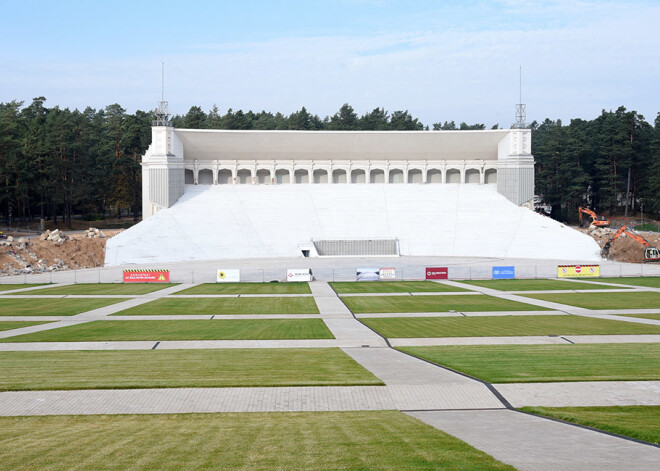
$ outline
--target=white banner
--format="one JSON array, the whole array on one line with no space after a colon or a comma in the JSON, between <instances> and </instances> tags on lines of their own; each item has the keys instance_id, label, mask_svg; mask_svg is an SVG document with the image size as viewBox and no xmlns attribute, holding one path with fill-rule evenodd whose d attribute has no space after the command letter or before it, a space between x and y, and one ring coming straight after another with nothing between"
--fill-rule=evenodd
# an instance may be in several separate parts
<instances>
[{"instance_id":1,"label":"white banner","mask_svg":"<svg viewBox=\"0 0 660 471\"><path fill-rule=\"evenodd\" d=\"M220 268L217 272L217 277L216 282L220 283L227 282L240 282L240 269L221 270Z\"/></svg>"},{"instance_id":2,"label":"white banner","mask_svg":"<svg viewBox=\"0 0 660 471\"><path fill-rule=\"evenodd\" d=\"M312 281L312 274L311 269L287 269L287 282L301 282L299 281L307 282Z\"/></svg>"},{"instance_id":3,"label":"white banner","mask_svg":"<svg viewBox=\"0 0 660 471\"><path fill-rule=\"evenodd\" d=\"M379 273L379 279L382 280L395 279L395 268L380 268Z\"/></svg>"},{"instance_id":4,"label":"white banner","mask_svg":"<svg viewBox=\"0 0 660 471\"><path fill-rule=\"evenodd\" d=\"M380 278L379 274L380 268L357 268L356 273L356 281L378 281Z\"/></svg>"}]
</instances>

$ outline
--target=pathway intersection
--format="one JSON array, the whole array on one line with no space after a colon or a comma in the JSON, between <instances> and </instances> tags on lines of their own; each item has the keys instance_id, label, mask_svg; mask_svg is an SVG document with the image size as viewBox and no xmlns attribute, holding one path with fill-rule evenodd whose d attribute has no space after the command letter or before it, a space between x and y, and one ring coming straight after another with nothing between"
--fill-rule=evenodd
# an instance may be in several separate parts
<instances>
[{"instance_id":1,"label":"pathway intersection","mask_svg":"<svg viewBox=\"0 0 660 471\"><path fill-rule=\"evenodd\" d=\"M643 313L660 313L660 309L597 311L521 296L519 292L504 292L453 281L441 281L444 285L473 290L462 295L482 294L550 309L546 311L403 313L353 314L327 282L314 282L309 285L320 314L186 315L185 319L256 319L321 318L335 338L311 340L229 340L69 342L12 342L10 337L102 320L126 321L183 319L181 315L131 316L110 316L123 310L164 298L235 297L239 295L176 295L194 284L181 284L143 295L57 295L53 298L129 298L121 302L72 316L2 316L1 321L55 321L49 323L0 332L0 351L114 350L264 348L319 348L338 347L382 381L384 386L276 387L44 391L0 391L0 416L83 414L151 414L205 412L329 411L381 410L392 409L403 411L490 454L499 460L524 470L660 469L660 448L576 426L518 412L512 408L525 406L660 405L660 381L647 381L490 384L430 363L394 349L399 346L603 343L659 343L660 335L595 335L500 337L412 338L386 339L359 321L366 318L528 315L574 315L656 325L660 325L660 320L626 317L620 314ZM41 287L0 292L0 298L46 298L30 292ZM611 284L611 288L601 292L656 292L660 289ZM443 295L447 293L397 293L403 296ZM577 289L551 292L579 292L580 281L575 281Z\"/></svg>"}]
</instances>

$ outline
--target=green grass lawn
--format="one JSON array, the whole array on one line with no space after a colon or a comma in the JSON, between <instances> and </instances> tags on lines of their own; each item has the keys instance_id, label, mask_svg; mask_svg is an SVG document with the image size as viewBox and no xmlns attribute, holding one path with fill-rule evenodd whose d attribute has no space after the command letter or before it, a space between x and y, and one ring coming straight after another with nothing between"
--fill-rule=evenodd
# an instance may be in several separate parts
<instances>
[{"instance_id":1,"label":"green grass lawn","mask_svg":"<svg viewBox=\"0 0 660 471\"><path fill-rule=\"evenodd\" d=\"M613 406L611 407L573 407L557 408L535 407L525 407L521 410L595 428L609 432L653 443L660 444L660 406Z\"/></svg>"},{"instance_id":2,"label":"green grass lawn","mask_svg":"<svg viewBox=\"0 0 660 471\"><path fill-rule=\"evenodd\" d=\"M613 287L605 285L578 283L562 280L540 279L504 279L502 280L487 280L459 281L462 283L503 291L525 291L558 290L580 290L603 289L609 289Z\"/></svg>"},{"instance_id":3,"label":"green grass lawn","mask_svg":"<svg viewBox=\"0 0 660 471\"><path fill-rule=\"evenodd\" d=\"M329 283L338 294L357 293L389 293L412 292L462 292L468 290L430 281L379 281L375 282L333 282Z\"/></svg>"},{"instance_id":4,"label":"green grass lawn","mask_svg":"<svg viewBox=\"0 0 660 471\"><path fill-rule=\"evenodd\" d=\"M398 411L377 411L373 412L327 412L131 415L0 417L0 457L4 468L13 470L148 469L160 470L203 469L213 470L222 469L276 470L289 469L324 470L329 469L385 469L389 470L434 469L473 471L482 470L515 470L459 440Z\"/></svg>"},{"instance_id":5,"label":"green grass lawn","mask_svg":"<svg viewBox=\"0 0 660 471\"><path fill-rule=\"evenodd\" d=\"M320 386L383 385L381 381L338 348L317 349L265 349L94 351L8 352L0 352L0 390L120 389L131 388L227 387Z\"/></svg>"},{"instance_id":6,"label":"green grass lawn","mask_svg":"<svg viewBox=\"0 0 660 471\"><path fill-rule=\"evenodd\" d=\"M313 297L259 297L257 298L163 298L118 312L113 315L177 315L208 314L212 315L233 314L319 314L318 309Z\"/></svg>"},{"instance_id":7,"label":"green grass lawn","mask_svg":"<svg viewBox=\"0 0 660 471\"><path fill-rule=\"evenodd\" d=\"M16 293L19 294L42 295L137 295L146 294L178 285L174 283L80 283L78 284L50 287L31 291L28 293Z\"/></svg>"},{"instance_id":8,"label":"green grass lawn","mask_svg":"<svg viewBox=\"0 0 660 471\"><path fill-rule=\"evenodd\" d=\"M553 335L606 335L629 334L660 334L660 326L585 317L562 315L551 315L535 316L515 315L513 316L436 317L364 318L360 320L384 336L390 338L454 337L542 336Z\"/></svg>"},{"instance_id":9,"label":"green grass lawn","mask_svg":"<svg viewBox=\"0 0 660 471\"><path fill-rule=\"evenodd\" d=\"M584 308L597 310L610 309L655 309L660 308L660 293L656 292L633 292L625 293L617 292L613 293L563 293L531 294L523 295L526 297L559 303Z\"/></svg>"},{"instance_id":10,"label":"green grass lawn","mask_svg":"<svg viewBox=\"0 0 660 471\"><path fill-rule=\"evenodd\" d=\"M311 290L308 283L304 282L265 283L249 283L208 283L202 284L180 291L174 294L196 295L199 294L311 294Z\"/></svg>"},{"instance_id":11,"label":"green grass lawn","mask_svg":"<svg viewBox=\"0 0 660 471\"><path fill-rule=\"evenodd\" d=\"M660 276L651 276L647 277L619 277L599 278L598 280L603 282L621 284L639 286L647 287L660 288Z\"/></svg>"},{"instance_id":12,"label":"green grass lawn","mask_svg":"<svg viewBox=\"0 0 660 471\"><path fill-rule=\"evenodd\" d=\"M398 349L493 383L584 381L607 381L660 380L660 344L568 344L566 345L493 345L459 346L404 347Z\"/></svg>"},{"instance_id":13,"label":"green grass lawn","mask_svg":"<svg viewBox=\"0 0 660 471\"><path fill-rule=\"evenodd\" d=\"M127 298L90 298L38 299L27 299L23 298L11 299L0 299L0 316L70 316L127 300Z\"/></svg>"},{"instance_id":14,"label":"green grass lawn","mask_svg":"<svg viewBox=\"0 0 660 471\"><path fill-rule=\"evenodd\" d=\"M48 322L37 322L7 321L0 321L0 331L4 331L37 325L43 324Z\"/></svg>"},{"instance_id":15,"label":"green grass lawn","mask_svg":"<svg viewBox=\"0 0 660 471\"><path fill-rule=\"evenodd\" d=\"M43 286L46 284L0 284L0 292L8 291L18 289L35 287L39 286Z\"/></svg>"},{"instance_id":16,"label":"green grass lawn","mask_svg":"<svg viewBox=\"0 0 660 471\"><path fill-rule=\"evenodd\" d=\"M485 295L450 295L434 296L354 296L341 298L345 303L355 314L370 313L396 313L419 312L447 312L452 310L469 312L474 311L540 311L548 309L528 304L503 299Z\"/></svg>"},{"instance_id":17,"label":"green grass lawn","mask_svg":"<svg viewBox=\"0 0 660 471\"><path fill-rule=\"evenodd\" d=\"M133 341L146 340L153 341L176 340L249 340L314 339L330 339L335 338L321 319L279 319L247 320L184 320L162 321L96 321L2 339L0 342L106 341Z\"/></svg>"}]
</instances>

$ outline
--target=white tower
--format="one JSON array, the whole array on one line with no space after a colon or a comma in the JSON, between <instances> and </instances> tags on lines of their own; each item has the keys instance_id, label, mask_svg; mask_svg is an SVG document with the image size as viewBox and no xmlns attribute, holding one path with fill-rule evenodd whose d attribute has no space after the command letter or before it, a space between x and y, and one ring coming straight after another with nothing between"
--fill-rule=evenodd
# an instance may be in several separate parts
<instances>
[{"instance_id":1,"label":"white tower","mask_svg":"<svg viewBox=\"0 0 660 471\"><path fill-rule=\"evenodd\" d=\"M162 208L167 208L173 205L184 192L184 153L183 146L170 124L168 120L169 115L168 104L164 99L164 63L162 67L161 99L155 112L155 119L152 126L152 142L142 159L143 201L143 220L149 217Z\"/></svg>"}]
</instances>

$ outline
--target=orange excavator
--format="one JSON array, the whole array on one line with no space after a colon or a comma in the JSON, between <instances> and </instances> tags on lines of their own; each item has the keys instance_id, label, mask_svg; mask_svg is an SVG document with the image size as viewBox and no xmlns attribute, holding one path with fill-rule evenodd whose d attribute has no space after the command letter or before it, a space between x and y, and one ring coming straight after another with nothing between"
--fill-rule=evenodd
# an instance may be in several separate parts
<instances>
[{"instance_id":1,"label":"orange excavator","mask_svg":"<svg viewBox=\"0 0 660 471\"><path fill-rule=\"evenodd\" d=\"M629 229L624 224L603 247L600 254L604 257L608 257L610 249L612 243L624 233L644 246L645 246L645 250L643 262L660 262L660 251L656 248L651 246L649 242L640 235Z\"/></svg>"},{"instance_id":2,"label":"orange excavator","mask_svg":"<svg viewBox=\"0 0 660 471\"><path fill-rule=\"evenodd\" d=\"M579 220L581 226L592 225L599 227L607 227L610 225L610 221L606 219L602 216L598 216L595 212L587 208L579 207ZM591 217L591 221L588 221L588 225L585 217L583 221L583 213Z\"/></svg>"}]
</instances>

